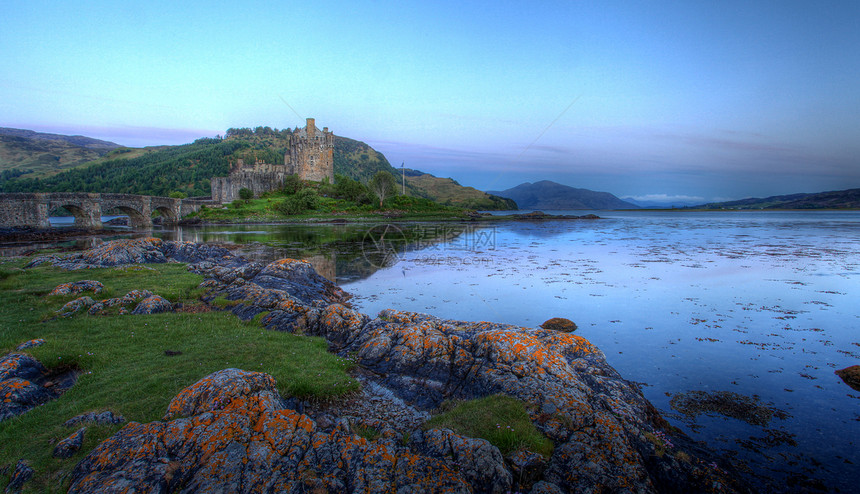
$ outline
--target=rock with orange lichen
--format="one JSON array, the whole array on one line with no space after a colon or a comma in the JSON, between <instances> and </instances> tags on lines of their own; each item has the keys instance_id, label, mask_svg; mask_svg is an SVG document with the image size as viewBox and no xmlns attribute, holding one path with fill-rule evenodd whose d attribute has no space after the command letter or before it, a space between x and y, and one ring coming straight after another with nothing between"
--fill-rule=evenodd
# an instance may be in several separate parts
<instances>
[{"instance_id":1,"label":"rock with orange lichen","mask_svg":"<svg viewBox=\"0 0 860 494\"><path fill-rule=\"evenodd\" d=\"M83 296L68 302L55 312L59 313L59 317L69 317L79 312L87 310L96 303L90 296Z\"/></svg>"},{"instance_id":2,"label":"rock with orange lichen","mask_svg":"<svg viewBox=\"0 0 860 494\"><path fill-rule=\"evenodd\" d=\"M4 493L16 493L20 492L24 484L32 478L34 471L26 462L24 459L17 461L14 471L12 473L9 483L5 489Z\"/></svg>"},{"instance_id":3,"label":"rock with orange lichen","mask_svg":"<svg viewBox=\"0 0 860 494\"><path fill-rule=\"evenodd\" d=\"M41 338L36 338L23 342L16 347L16 350L22 350L26 349L40 346L45 344L45 340Z\"/></svg>"},{"instance_id":4,"label":"rock with orange lichen","mask_svg":"<svg viewBox=\"0 0 860 494\"><path fill-rule=\"evenodd\" d=\"M336 352L353 355L360 366L373 372L380 383L406 402L423 409L432 409L446 399L469 399L499 392L524 400L536 426L555 442L556 449L543 474L542 488L558 487L563 492L594 492L611 491L650 492L667 490L708 491L713 486L719 486L718 491L732 492L730 479L716 471L691 464L673 464L676 475L665 475L666 469L656 466L654 445L643 439L644 434L666 426L635 384L625 381L607 362L602 352L582 337L570 333L492 323L445 320L428 315L390 310L382 311L376 319L368 320L355 311L339 306L329 306L321 312L316 326L305 328L305 332L326 337Z\"/></svg>"},{"instance_id":5,"label":"rock with orange lichen","mask_svg":"<svg viewBox=\"0 0 860 494\"><path fill-rule=\"evenodd\" d=\"M101 282L93 280L80 280L80 281L64 283L57 286L49 293L49 296L60 295L78 294L87 291L91 291L95 294L97 294L104 290L104 286Z\"/></svg>"},{"instance_id":6,"label":"rock with orange lichen","mask_svg":"<svg viewBox=\"0 0 860 494\"><path fill-rule=\"evenodd\" d=\"M158 295L152 295L147 297L139 302L131 313L132 315L153 314L167 312L172 312L174 308L173 304L169 301Z\"/></svg>"},{"instance_id":7,"label":"rock with orange lichen","mask_svg":"<svg viewBox=\"0 0 860 494\"><path fill-rule=\"evenodd\" d=\"M116 492L135 491L158 492L312 492L317 488L321 492L474 492L463 475L445 461L416 453L391 438L369 441L352 433L347 422L341 420L329 431L322 430L309 417L283 407L273 379L265 374L228 369L208 376L182 391L171 403L163 421L144 424L132 422L101 444L77 465L71 475L70 492Z\"/></svg>"},{"instance_id":8,"label":"rock with orange lichen","mask_svg":"<svg viewBox=\"0 0 860 494\"><path fill-rule=\"evenodd\" d=\"M459 466L460 473L470 484L476 492L491 494L501 494L510 492L513 481L512 475L505 465L505 461L498 448L483 439L476 439L460 436L447 429L433 429L426 431L420 431L412 436L410 445L412 449L427 456L443 459L453 465Z\"/></svg>"},{"instance_id":9,"label":"rock with orange lichen","mask_svg":"<svg viewBox=\"0 0 860 494\"><path fill-rule=\"evenodd\" d=\"M310 263L304 260L282 259L268 264L255 276L247 281L264 289L272 289L284 291L304 304L311 304L317 301L322 301L327 305L333 303L343 303L349 298L348 294L330 281L318 274Z\"/></svg>"},{"instance_id":10,"label":"rock with orange lichen","mask_svg":"<svg viewBox=\"0 0 860 494\"><path fill-rule=\"evenodd\" d=\"M546 328L528 328L495 323L446 320L429 315L387 310L373 319L344 305L348 295L320 276L306 262L287 259L264 265L219 250L182 242L143 241L115 246L130 261L157 251L166 259L193 263L188 269L208 277L206 301L222 296L233 303L230 310L245 320L266 311L260 322L268 329L324 336L333 351L355 360L366 380L412 409L425 413L447 399L470 399L500 392L524 401L533 424L555 443L554 453L545 463L537 462L529 481L535 492L744 492L739 480L711 466L714 457L678 432L672 430L634 384L623 379L609 364L600 350L579 335ZM322 427L278 396L270 376L231 369L210 375L176 396L162 422L129 424L83 459L72 474L72 492L136 490L234 492L364 491L493 492L522 487L522 480L512 479L511 468L491 445L444 431L413 431L411 440L397 427L380 427L381 436L372 441L353 434L349 420L325 415ZM657 432L672 439L685 461L676 460L672 452L660 451L647 437ZM111 262L114 258L102 254L85 258ZM361 417L358 423L375 423L373 417Z\"/></svg>"},{"instance_id":11,"label":"rock with orange lichen","mask_svg":"<svg viewBox=\"0 0 860 494\"><path fill-rule=\"evenodd\" d=\"M61 255L55 254L37 257L25 267L33 267L48 263L62 269L75 270L150 263L181 262L192 263L209 262L213 265L219 265L237 268L247 265L248 261L234 255L225 248L212 245L189 242L170 241L149 237L151 238L123 239L106 242L90 250Z\"/></svg>"},{"instance_id":12,"label":"rock with orange lichen","mask_svg":"<svg viewBox=\"0 0 860 494\"><path fill-rule=\"evenodd\" d=\"M52 375L38 360L29 355L20 353L12 353L0 357L0 421L19 415L35 407L58 397L75 382L75 374L67 372Z\"/></svg>"},{"instance_id":13,"label":"rock with orange lichen","mask_svg":"<svg viewBox=\"0 0 860 494\"><path fill-rule=\"evenodd\" d=\"M73 434L57 443L53 451L52 456L56 458L68 458L74 455L81 447L83 443L86 427L82 427Z\"/></svg>"}]
</instances>

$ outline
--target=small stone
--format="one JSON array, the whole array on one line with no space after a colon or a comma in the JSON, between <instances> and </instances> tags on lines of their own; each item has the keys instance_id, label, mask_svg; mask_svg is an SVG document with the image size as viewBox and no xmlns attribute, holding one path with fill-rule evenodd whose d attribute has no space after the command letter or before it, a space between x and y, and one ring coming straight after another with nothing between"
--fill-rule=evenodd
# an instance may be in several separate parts
<instances>
[{"instance_id":1,"label":"small stone","mask_svg":"<svg viewBox=\"0 0 860 494\"><path fill-rule=\"evenodd\" d=\"M544 329L559 331L564 332L572 332L577 329L577 325L569 319L556 317L548 320L543 323L540 327Z\"/></svg>"},{"instance_id":2,"label":"small stone","mask_svg":"<svg viewBox=\"0 0 860 494\"><path fill-rule=\"evenodd\" d=\"M167 356L173 356L182 355L182 353L181 351L171 350L165 350L164 353Z\"/></svg>"},{"instance_id":3,"label":"small stone","mask_svg":"<svg viewBox=\"0 0 860 494\"><path fill-rule=\"evenodd\" d=\"M82 427L73 434L59 442L54 449L52 456L56 458L68 458L74 455L79 450L83 443L86 427Z\"/></svg>"},{"instance_id":4,"label":"small stone","mask_svg":"<svg viewBox=\"0 0 860 494\"><path fill-rule=\"evenodd\" d=\"M32 339L22 343L16 347L16 350L23 350L29 348L41 346L45 343L44 339L39 338L37 339Z\"/></svg>"},{"instance_id":5,"label":"small stone","mask_svg":"<svg viewBox=\"0 0 860 494\"><path fill-rule=\"evenodd\" d=\"M92 412L87 412L76 416L66 421L63 425L66 427L72 427L82 423L91 423L100 425L117 424L124 422L125 420L122 415L116 415L110 411L105 411L100 413Z\"/></svg>"},{"instance_id":6,"label":"small stone","mask_svg":"<svg viewBox=\"0 0 860 494\"><path fill-rule=\"evenodd\" d=\"M23 484L32 478L34 471L22 458L17 463L9 483L5 489L5 493L17 493L21 491Z\"/></svg>"},{"instance_id":7,"label":"small stone","mask_svg":"<svg viewBox=\"0 0 860 494\"><path fill-rule=\"evenodd\" d=\"M845 383L856 391L860 391L860 365L855 365L839 370L835 371L835 374L839 376Z\"/></svg>"}]
</instances>

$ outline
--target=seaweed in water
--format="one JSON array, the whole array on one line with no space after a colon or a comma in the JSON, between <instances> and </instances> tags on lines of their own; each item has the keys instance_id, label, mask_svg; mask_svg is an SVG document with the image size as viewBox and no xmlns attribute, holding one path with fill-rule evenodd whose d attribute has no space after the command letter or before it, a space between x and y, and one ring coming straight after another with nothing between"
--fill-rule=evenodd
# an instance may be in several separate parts
<instances>
[{"instance_id":1,"label":"seaweed in water","mask_svg":"<svg viewBox=\"0 0 860 494\"><path fill-rule=\"evenodd\" d=\"M714 413L744 421L752 425L765 426L771 421L774 416L781 419L787 418L787 414L780 410L761 404L758 398L750 397L727 391L706 392L702 391L690 391L685 393L675 394L670 401L670 406L675 410L691 418L704 413Z\"/></svg>"}]
</instances>

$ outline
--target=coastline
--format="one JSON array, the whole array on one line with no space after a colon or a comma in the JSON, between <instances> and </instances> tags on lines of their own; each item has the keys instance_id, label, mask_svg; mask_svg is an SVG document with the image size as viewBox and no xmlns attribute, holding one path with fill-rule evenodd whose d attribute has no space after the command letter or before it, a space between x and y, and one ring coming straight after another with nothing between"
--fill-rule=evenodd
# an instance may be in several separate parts
<instances>
[{"instance_id":1,"label":"coastline","mask_svg":"<svg viewBox=\"0 0 860 494\"><path fill-rule=\"evenodd\" d=\"M306 446L305 456L323 447L357 458L344 470L324 462L316 464L325 486L354 485L358 478L378 478L400 484L420 470L430 483L443 479L453 492L493 485L493 491L515 488L535 492L576 492L589 486L617 489L702 491L718 485L721 492L747 491L729 472L732 468L667 424L634 384L624 380L607 362L601 351L583 338L570 333L492 323L445 320L424 314L383 311L375 319L348 308L338 287L319 277L305 261L283 260L265 264L246 261L221 248L185 242L140 239L111 242L87 252L45 258L59 268L114 266L134 262L188 261L190 269L206 277L204 301L226 300L225 308L243 320L256 321L271 331L323 336L335 354L352 357L363 372L366 388L387 390L380 395L397 397L399 410L432 411L447 399L470 399L500 392L523 401L535 426L556 443L550 459L505 457L489 444L448 431L401 430L402 424L359 415L345 422L335 414L337 407L312 410L299 402L259 401L273 392L266 374L226 370L210 375L176 396L162 421L129 424L82 459L72 474L72 491L84 491L106 486L120 475L128 485L166 477L156 451L143 450L139 434L158 433L201 422L208 430L226 427L238 420L265 420L288 413L305 426L296 430L268 422L278 440L300 445L304 438L317 437L327 446ZM230 488L229 478L211 467L253 479L260 467L282 482L299 482L275 459L265 464L205 460L195 451L228 449L236 441L202 440L201 432L191 428L180 440L163 438L179 467L166 484ZM370 454L374 451L391 455L395 464L380 470ZM354 435L363 426L382 431L381 436L363 440ZM459 465L454 476L444 473L448 462ZM394 467L399 457L418 467ZM459 446L435 449L436 440ZM260 403L236 408L228 403ZM521 473L531 471L526 482Z\"/></svg>"}]
</instances>

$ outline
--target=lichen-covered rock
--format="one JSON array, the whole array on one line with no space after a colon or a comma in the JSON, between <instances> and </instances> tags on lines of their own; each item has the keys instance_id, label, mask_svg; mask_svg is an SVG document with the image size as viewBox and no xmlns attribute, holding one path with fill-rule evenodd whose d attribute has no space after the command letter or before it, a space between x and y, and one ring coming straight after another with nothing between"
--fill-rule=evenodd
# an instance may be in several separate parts
<instances>
[{"instance_id":1,"label":"lichen-covered rock","mask_svg":"<svg viewBox=\"0 0 860 494\"><path fill-rule=\"evenodd\" d=\"M290 409L282 409L273 378L264 374L228 369L208 376L180 393L171 403L163 422L131 423L100 445L77 465L71 475L70 492L117 492L131 490L154 492L289 492L315 491L326 492L472 492L465 480L441 460L415 454L389 440L369 441L352 434L343 422L329 432L321 432L311 419Z\"/></svg>"},{"instance_id":2,"label":"lichen-covered rock","mask_svg":"<svg viewBox=\"0 0 860 494\"><path fill-rule=\"evenodd\" d=\"M547 463L545 458L539 454L525 450L520 450L512 453L506 458L506 462L510 469L515 483L515 487L517 491L526 491L532 488L543 476Z\"/></svg>"},{"instance_id":3,"label":"lichen-covered rock","mask_svg":"<svg viewBox=\"0 0 860 494\"><path fill-rule=\"evenodd\" d=\"M424 432L419 431L412 437L410 446L416 451L427 456L440 459L448 463L453 468L457 468L476 493L499 494L509 493L512 485L512 474L507 470L503 457L498 449L487 441L482 439L476 439L460 436L447 429L432 429Z\"/></svg>"},{"instance_id":4,"label":"lichen-covered rock","mask_svg":"<svg viewBox=\"0 0 860 494\"><path fill-rule=\"evenodd\" d=\"M119 424L125 421L124 416L114 414L111 410L98 413L94 412L87 412L78 415L66 421L63 425L66 427L73 427L82 423L88 423L100 425L115 424Z\"/></svg>"},{"instance_id":5,"label":"lichen-covered rock","mask_svg":"<svg viewBox=\"0 0 860 494\"><path fill-rule=\"evenodd\" d=\"M44 344L45 340L41 338L33 339L24 342L20 344L16 348L16 350L22 350L26 349L40 346Z\"/></svg>"},{"instance_id":6,"label":"lichen-covered rock","mask_svg":"<svg viewBox=\"0 0 860 494\"><path fill-rule=\"evenodd\" d=\"M170 312L174 311L172 303L160 296L156 295L151 295L140 302L131 313L134 315L151 314L166 312Z\"/></svg>"},{"instance_id":7,"label":"lichen-covered rock","mask_svg":"<svg viewBox=\"0 0 860 494\"><path fill-rule=\"evenodd\" d=\"M854 365L834 372L848 385L856 391L860 391L860 365Z\"/></svg>"},{"instance_id":8,"label":"lichen-covered rock","mask_svg":"<svg viewBox=\"0 0 860 494\"><path fill-rule=\"evenodd\" d=\"M151 291L147 290L142 290L134 289L129 292L120 299L120 304L127 305L154 295Z\"/></svg>"},{"instance_id":9,"label":"lichen-covered rock","mask_svg":"<svg viewBox=\"0 0 860 494\"><path fill-rule=\"evenodd\" d=\"M81 311L87 310L96 303L90 296L83 296L85 297L80 297L65 304L60 309L56 311L60 317L69 317Z\"/></svg>"},{"instance_id":10,"label":"lichen-covered rock","mask_svg":"<svg viewBox=\"0 0 860 494\"><path fill-rule=\"evenodd\" d=\"M49 296L60 295L78 294L86 291L90 291L97 294L104 290L104 286L101 282L93 280L80 280L82 281L70 282L61 284L54 288L49 294Z\"/></svg>"},{"instance_id":11,"label":"lichen-covered rock","mask_svg":"<svg viewBox=\"0 0 860 494\"><path fill-rule=\"evenodd\" d=\"M82 427L73 434L57 443L51 455L56 458L68 458L74 455L81 447L83 443L86 427Z\"/></svg>"},{"instance_id":12,"label":"lichen-covered rock","mask_svg":"<svg viewBox=\"0 0 860 494\"><path fill-rule=\"evenodd\" d=\"M309 262L301 260L287 259L281 259L267 265L255 276L248 281L266 289L275 289L284 291L305 304L310 304L318 300L328 303L337 303L346 301L347 297L345 292L328 280L317 273Z\"/></svg>"},{"instance_id":13,"label":"lichen-covered rock","mask_svg":"<svg viewBox=\"0 0 860 494\"><path fill-rule=\"evenodd\" d=\"M501 392L526 402L532 422L556 444L551 459L533 470L544 471L533 485L532 492L734 492L740 481L709 465L711 459L703 449L690 450L689 462L674 461L672 454L659 455L647 436L659 430L674 434L634 383L626 382L607 362L601 351L579 336L550 329L533 329L494 323L446 320L423 314L385 310L373 319L342 304L348 296L302 261L287 260L261 265L220 250L182 242L144 242L125 253L134 259L154 249L167 259L194 263L188 269L208 277L206 300L221 296L236 303L231 310L245 319L267 311L261 322L269 329L324 336L334 352L352 356L374 384L389 391L406 406L427 411L448 399L469 399ZM535 465L526 458L505 461L491 445L449 432L414 432L414 440L392 427L381 427L379 438L370 442L351 433L348 420L321 413L323 428L307 416L286 407L269 376L232 369L215 373L178 394L162 421L146 424L130 423L88 455L72 472L72 492L145 488L154 491L295 491L312 489L343 492L392 490L453 492L494 491L528 486L510 472L512 468L520 476ZM687 444L679 434L676 444Z\"/></svg>"},{"instance_id":14,"label":"lichen-covered rock","mask_svg":"<svg viewBox=\"0 0 860 494\"><path fill-rule=\"evenodd\" d=\"M5 489L5 493L16 493L20 492L24 484L32 478L34 471L23 459L17 462L9 483Z\"/></svg>"},{"instance_id":15,"label":"lichen-covered rock","mask_svg":"<svg viewBox=\"0 0 860 494\"><path fill-rule=\"evenodd\" d=\"M19 415L39 405L56 398L74 383L75 374L67 375L51 376L47 369L37 360L28 354L12 353L0 357L0 421Z\"/></svg>"},{"instance_id":16,"label":"lichen-covered rock","mask_svg":"<svg viewBox=\"0 0 860 494\"><path fill-rule=\"evenodd\" d=\"M70 270L89 269L130 264L151 263L163 263L167 261L162 249L163 240L155 238L143 238L141 239L124 239L108 242L89 250L62 256L55 255L37 258L30 262L27 267L37 266L47 261L60 268Z\"/></svg>"}]
</instances>

